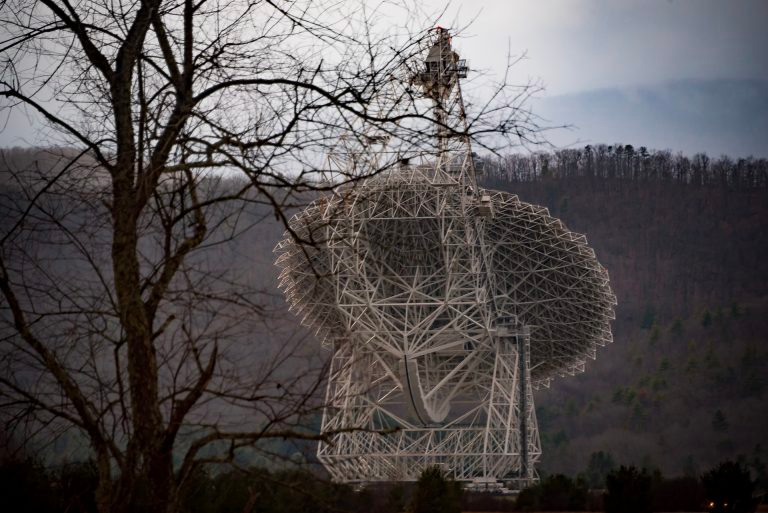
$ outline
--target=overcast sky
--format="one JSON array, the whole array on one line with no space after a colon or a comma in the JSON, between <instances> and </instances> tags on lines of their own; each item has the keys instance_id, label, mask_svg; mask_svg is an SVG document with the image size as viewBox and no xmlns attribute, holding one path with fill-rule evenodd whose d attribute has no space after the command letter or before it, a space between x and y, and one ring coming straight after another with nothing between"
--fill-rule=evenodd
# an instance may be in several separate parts
<instances>
[{"instance_id":1,"label":"overcast sky","mask_svg":"<svg viewBox=\"0 0 768 513\"><path fill-rule=\"evenodd\" d=\"M638 0L608 1L586 0L464 0L451 3L442 21L447 26L457 25L457 20L475 19L457 43L475 68L501 70L508 47L516 54L527 51L527 59L517 67L518 74L543 79L549 93L555 95L595 89L644 85L683 79L768 79L768 0ZM437 10L444 3L431 0L427 3Z\"/></svg>"},{"instance_id":2,"label":"overcast sky","mask_svg":"<svg viewBox=\"0 0 768 513\"><path fill-rule=\"evenodd\" d=\"M511 70L515 82L539 81L547 88L533 108L553 124L572 124L573 130L550 133L550 140L561 146L620 142L691 153L703 151L713 154L768 156L768 0L458 0L449 4L439 24L454 28L473 22L454 41L461 55L469 60L472 69L499 76L505 68L508 54L528 56ZM0 128L0 147L32 141L28 119L17 115ZM445 1L428 0L422 3L426 13L442 11ZM380 23L390 23L384 16ZM394 15L390 22L399 23Z\"/></svg>"},{"instance_id":3,"label":"overcast sky","mask_svg":"<svg viewBox=\"0 0 768 513\"><path fill-rule=\"evenodd\" d=\"M454 43L473 69L500 75L505 67L507 53L526 54L526 59L511 70L514 81L538 80L547 88L533 109L555 124L571 124L573 130L550 133L550 140L559 145L620 142L690 153L702 151L715 155L726 153L736 156L768 156L768 0L636 0L614 1L580 0L465 0L452 2L439 23L454 28L469 19L475 20ZM440 11L445 3L429 0L428 7Z\"/></svg>"}]
</instances>

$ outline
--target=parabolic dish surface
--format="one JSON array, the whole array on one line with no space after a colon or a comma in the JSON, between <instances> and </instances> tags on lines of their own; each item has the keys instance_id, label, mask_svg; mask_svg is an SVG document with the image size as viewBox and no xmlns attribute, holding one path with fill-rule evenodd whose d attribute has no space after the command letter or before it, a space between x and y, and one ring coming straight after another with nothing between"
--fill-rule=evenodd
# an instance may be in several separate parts
<instances>
[{"instance_id":1,"label":"parabolic dish surface","mask_svg":"<svg viewBox=\"0 0 768 513\"><path fill-rule=\"evenodd\" d=\"M355 343L375 343L376 330L385 330L390 341L401 332L413 343L415 330L453 322L447 313L437 307L457 274L456 261L465 262L459 272L476 276L481 291L470 292L464 313L469 319L476 315L513 315L518 323L530 327L530 367L533 386L546 386L553 377L583 372L586 359L596 356L596 348L612 341L610 323L616 301L610 287L607 271L600 265L583 235L571 232L545 208L520 201L516 195L492 190L469 191L458 183L436 183L434 175L415 169L381 174L355 186L339 189L334 195L318 199L291 220L290 228L303 244L288 236L277 246L277 265L283 268L280 284L291 306L323 339L349 340ZM474 340L464 324L452 335L455 341ZM408 314L401 305L404 301L413 306ZM471 247L453 250L464 242ZM485 207L475 202L485 196ZM430 343L447 343L436 339Z\"/></svg>"}]
</instances>

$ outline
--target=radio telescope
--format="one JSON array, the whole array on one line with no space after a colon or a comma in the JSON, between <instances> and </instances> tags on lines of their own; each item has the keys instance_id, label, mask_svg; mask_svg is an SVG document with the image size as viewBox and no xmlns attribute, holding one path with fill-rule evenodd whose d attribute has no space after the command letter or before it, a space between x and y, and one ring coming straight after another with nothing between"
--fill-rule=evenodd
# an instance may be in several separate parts
<instances>
[{"instance_id":1,"label":"radio telescope","mask_svg":"<svg viewBox=\"0 0 768 513\"><path fill-rule=\"evenodd\" d=\"M433 103L437 143L433 157L406 163L353 185L337 188L332 195L319 198L289 221L292 233L277 245L280 285L293 311L333 350L321 431L329 434L330 443L320 443L317 456L337 482L399 481L416 480L425 467L438 464L455 479L493 487L504 481L518 490L534 481L541 451L532 390L549 384L553 377L583 372L586 358L595 358L596 348L612 341L610 323L616 302L607 275L582 235L571 232L545 208L522 202L514 194L478 188L469 137L460 136L467 128L459 80L466 76L467 66L452 49L448 31L437 28L423 67L412 80Z\"/></svg>"}]
</instances>

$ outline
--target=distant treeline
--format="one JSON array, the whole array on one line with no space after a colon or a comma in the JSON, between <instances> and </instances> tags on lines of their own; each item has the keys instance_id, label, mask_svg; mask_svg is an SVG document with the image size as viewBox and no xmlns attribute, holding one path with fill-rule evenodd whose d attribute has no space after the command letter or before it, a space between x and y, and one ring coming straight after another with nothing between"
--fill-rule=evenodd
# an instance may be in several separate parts
<instances>
[{"instance_id":1,"label":"distant treeline","mask_svg":"<svg viewBox=\"0 0 768 513\"><path fill-rule=\"evenodd\" d=\"M591 178L613 178L637 181L652 181L671 182L696 186L720 186L735 189L768 189L768 159L751 157L735 159L724 155L714 159L703 153L697 153L691 157L668 150L650 150L643 146L636 148L631 145L616 144L612 145L599 144L586 146L580 149L564 149L551 152L538 152L531 154L514 154L498 158L480 157L479 163L486 178L512 182L535 182L550 178L584 177Z\"/></svg>"},{"instance_id":2,"label":"distant treeline","mask_svg":"<svg viewBox=\"0 0 768 513\"><path fill-rule=\"evenodd\" d=\"M637 181L671 182L697 186L716 186L739 190L768 189L768 159L751 157L736 159L726 155L713 159L704 153L697 153L691 157L668 150L656 150L619 144L610 145L599 144L577 149L565 149L527 154L512 154L501 157L476 156L476 162L486 180L497 180L505 182L536 182L548 179L558 179L574 177L603 178L613 178ZM73 148L23 148L0 148L0 170L54 172L81 153ZM93 162L86 155L79 158L80 167L93 168ZM7 182L11 177L0 175L0 184Z\"/></svg>"}]
</instances>

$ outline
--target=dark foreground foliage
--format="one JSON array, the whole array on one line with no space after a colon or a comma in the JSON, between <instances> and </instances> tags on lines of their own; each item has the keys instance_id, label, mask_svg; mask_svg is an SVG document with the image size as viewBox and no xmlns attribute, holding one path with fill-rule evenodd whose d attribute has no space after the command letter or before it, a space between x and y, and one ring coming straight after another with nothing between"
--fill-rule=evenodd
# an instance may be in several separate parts
<instances>
[{"instance_id":1,"label":"dark foreground foliage","mask_svg":"<svg viewBox=\"0 0 768 513\"><path fill-rule=\"evenodd\" d=\"M756 511L757 502L753 496L755 485L751 478L748 470L737 462L725 461L701 477L709 510L715 513L748 513Z\"/></svg>"},{"instance_id":2,"label":"dark foreground foliage","mask_svg":"<svg viewBox=\"0 0 768 513\"><path fill-rule=\"evenodd\" d=\"M369 485L361 489L329 482L306 470L297 469L274 471L259 468L239 469L216 472L197 471L181 488L180 509L186 513L239 513L243 512L276 513L403 513L453 513L476 511L567 511L644 512L709 511L717 513L749 513L755 511L757 502L753 497L755 486L746 467L728 460L698 478L691 476L666 479L658 472L623 466L609 472L602 486L591 488L583 475L574 479L561 474L547 476L537 484L521 492L517 498L487 493L462 491L459 484L445 477L439 468L426 469L418 483L382 483ZM32 458L0 460L0 495L3 499L3 511L45 513L63 512L80 513L96 513L96 470L91 462L71 464L55 469L45 468ZM138 494L129 507L130 513L143 513L150 510L146 492Z\"/></svg>"},{"instance_id":3,"label":"dark foreground foliage","mask_svg":"<svg viewBox=\"0 0 768 513\"><path fill-rule=\"evenodd\" d=\"M421 475L414 490L408 508L408 513L461 513L461 487L458 483L445 477L443 472L438 466L426 468Z\"/></svg>"},{"instance_id":4,"label":"dark foreground foliage","mask_svg":"<svg viewBox=\"0 0 768 513\"><path fill-rule=\"evenodd\" d=\"M631 466L622 466L609 472L601 483L592 487L587 472L574 479L561 474L548 476L535 485L521 492L514 505L517 511L597 511L631 513L709 511L715 513L750 513L755 511L758 502L755 493L755 483L751 480L749 470L741 464L728 461L719 465L699 478L692 476L664 478L658 470L652 471ZM485 508L484 511L508 511L503 508ZM466 511L479 511L483 508L473 509L465 508Z\"/></svg>"},{"instance_id":5,"label":"dark foreground foliage","mask_svg":"<svg viewBox=\"0 0 768 513\"><path fill-rule=\"evenodd\" d=\"M47 469L32 459L11 459L0 463L0 495L4 510L20 513L77 512L96 512L95 494L96 484L96 471L91 463L80 463L68 465L56 470Z\"/></svg>"},{"instance_id":6,"label":"dark foreground foliage","mask_svg":"<svg viewBox=\"0 0 768 513\"><path fill-rule=\"evenodd\" d=\"M197 472L181 487L180 510L186 513L240 513L244 512L275 513L398 513L403 511L409 490L407 486L395 483L356 490L349 486L331 483L305 470L286 470L273 472L255 468L244 470L233 470L219 473ZM3 510L21 513L96 513L95 493L97 482L96 472L91 463L74 464L57 469L46 469L32 459L3 461L0 465L0 494L3 498ZM128 509L132 513L143 513L151 510L146 493L138 493Z\"/></svg>"},{"instance_id":7,"label":"dark foreground foliage","mask_svg":"<svg viewBox=\"0 0 768 513\"><path fill-rule=\"evenodd\" d=\"M652 511L679 512L701 511L704 500L704 490L701 481L695 477L682 477L666 479L655 479L652 484L651 495Z\"/></svg>"},{"instance_id":8,"label":"dark foreground foliage","mask_svg":"<svg viewBox=\"0 0 768 513\"><path fill-rule=\"evenodd\" d=\"M588 488L586 482L580 478L574 480L562 474L555 474L545 478L539 483L522 491L518 497L517 504L517 509L521 511L584 511L588 509Z\"/></svg>"},{"instance_id":9,"label":"dark foreground foliage","mask_svg":"<svg viewBox=\"0 0 768 513\"><path fill-rule=\"evenodd\" d=\"M645 469L639 470L633 466L628 467L622 466L618 470L610 473L606 479L606 492L604 498L604 508L606 513L650 513L652 509L651 495L652 477Z\"/></svg>"}]
</instances>

